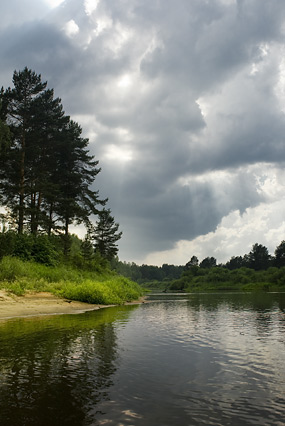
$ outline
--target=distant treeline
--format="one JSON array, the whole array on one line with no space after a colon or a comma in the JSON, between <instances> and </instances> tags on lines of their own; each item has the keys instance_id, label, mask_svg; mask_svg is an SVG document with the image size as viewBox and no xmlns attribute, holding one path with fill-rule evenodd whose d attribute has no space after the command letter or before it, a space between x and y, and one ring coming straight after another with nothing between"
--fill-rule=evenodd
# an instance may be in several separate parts
<instances>
[{"instance_id":1,"label":"distant treeline","mask_svg":"<svg viewBox=\"0 0 285 426\"><path fill-rule=\"evenodd\" d=\"M272 266L265 270L256 270L246 267L230 270L224 267L204 268L193 266L188 270L183 272L181 277L177 280L172 281L167 288L168 290L175 291L185 291L189 292L206 291L254 291L258 290L269 291L285 291L285 267L278 268Z\"/></svg>"},{"instance_id":2,"label":"distant treeline","mask_svg":"<svg viewBox=\"0 0 285 426\"><path fill-rule=\"evenodd\" d=\"M144 264L140 266L133 262L131 263L123 262L118 260L118 258L116 258L111 261L111 267L115 270L120 274L129 278L141 284L144 284L150 282L161 282L174 280L179 278L184 270L185 270L185 266L181 266L165 264L159 267L159 266L148 265Z\"/></svg>"},{"instance_id":3,"label":"distant treeline","mask_svg":"<svg viewBox=\"0 0 285 426\"><path fill-rule=\"evenodd\" d=\"M172 265L164 264L160 267L151 265L137 265L133 263L122 262L117 259L113 259L111 265L118 273L146 286L151 286L171 290L185 290L190 291L224 289L243 289L248 290L259 287L265 289L280 288L280 286L285 286L285 241L282 241L276 248L274 256L270 255L268 249L264 246L258 243L254 244L251 251L243 256L233 256L229 261L224 264L217 264L215 257L205 257L200 263L196 256L192 256L190 260L184 265Z\"/></svg>"}]
</instances>

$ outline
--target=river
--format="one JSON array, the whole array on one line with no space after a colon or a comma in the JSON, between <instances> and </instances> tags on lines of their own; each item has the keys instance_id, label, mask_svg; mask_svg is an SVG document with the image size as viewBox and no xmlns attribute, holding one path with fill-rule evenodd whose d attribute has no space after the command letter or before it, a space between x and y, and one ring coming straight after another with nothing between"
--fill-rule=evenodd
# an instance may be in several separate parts
<instances>
[{"instance_id":1,"label":"river","mask_svg":"<svg viewBox=\"0 0 285 426\"><path fill-rule=\"evenodd\" d=\"M149 301L141 305L123 306L75 315L65 315L0 321L0 426L79 426L96 425L123 426L127 425L144 426L194 426L198 425L235 426L257 425L280 426L285 424L285 293L227 294L162 294L149 295Z\"/></svg>"}]
</instances>

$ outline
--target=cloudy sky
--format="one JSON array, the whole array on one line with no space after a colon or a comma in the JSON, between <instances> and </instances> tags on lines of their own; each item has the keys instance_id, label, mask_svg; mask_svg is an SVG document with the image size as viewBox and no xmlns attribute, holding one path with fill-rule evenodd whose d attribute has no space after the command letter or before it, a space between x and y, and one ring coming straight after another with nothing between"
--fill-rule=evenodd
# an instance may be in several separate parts
<instances>
[{"instance_id":1,"label":"cloudy sky","mask_svg":"<svg viewBox=\"0 0 285 426\"><path fill-rule=\"evenodd\" d=\"M82 126L84 134L90 141L90 150L99 161L102 170L95 183L102 197L109 197L109 206L123 233L119 254L120 260L160 265L164 263L185 264L193 254L201 260L207 256L215 256L218 262L225 262L232 256L248 253L254 243L264 244L273 255L276 246L285 238L285 14L285 0L10 0L0 3L0 86L11 87L13 71L28 67L40 75L62 100L65 111Z\"/></svg>"}]
</instances>

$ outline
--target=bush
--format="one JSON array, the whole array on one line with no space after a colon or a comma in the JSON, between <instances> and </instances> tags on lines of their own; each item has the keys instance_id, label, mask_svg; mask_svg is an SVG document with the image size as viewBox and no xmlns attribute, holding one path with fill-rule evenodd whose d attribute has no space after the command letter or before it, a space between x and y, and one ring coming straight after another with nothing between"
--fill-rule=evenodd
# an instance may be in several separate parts
<instances>
[{"instance_id":1,"label":"bush","mask_svg":"<svg viewBox=\"0 0 285 426\"><path fill-rule=\"evenodd\" d=\"M17 278L25 276L27 272L24 262L19 259L12 257L5 257L1 260L0 267L0 281L8 281L10 282L16 280Z\"/></svg>"},{"instance_id":2,"label":"bush","mask_svg":"<svg viewBox=\"0 0 285 426\"><path fill-rule=\"evenodd\" d=\"M0 233L0 259L1 259L5 256L10 256L13 254L15 245L16 233L10 231L5 233Z\"/></svg>"},{"instance_id":3,"label":"bush","mask_svg":"<svg viewBox=\"0 0 285 426\"><path fill-rule=\"evenodd\" d=\"M58 254L50 240L47 236L36 236L38 237L34 237L33 242L31 249L31 258L36 262L48 265L55 265L57 262Z\"/></svg>"},{"instance_id":4,"label":"bush","mask_svg":"<svg viewBox=\"0 0 285 426\"><path fill-rule=\"evenodd\" d=\"M15 240L14 247L12 255L19 258L23 260L31 260L32 258L32 250L34 242L34 239L32 235L28 234L17 234L15 238Z\"/></svg>"},{"instance_id":5,"label":"bush","mask_svg":"<svg viewBox=\"0 0 285 426\"><path fill-rule=\"evenodd\" d=\"M29 234L18 234L14 232L0 233L0 259L6 256L14 256L18 258L26 261L31 260L48 265L55 265L57 262L59 254L51 240L48 236L42 235L36 236Z\"/></svg>"},{"instance_id":6,"label":"bush","mask_svg":"<svg viewBox=\"0 0 285 426\"><path fill-rule=\"evenodd\" d=\"M69 283L64 283L63 288L54 292L62 297L72 300L75 300L88 303L97 304L116 304L120 303L120 299L115 295L105 283L94 282L87 280L81 284Z\"/></svg>"},{"instance_id":7,"label":"bush","mask_svg":"<svg viewBox=\"0 0 285 426\"><path fill-rule=\"evenodd\" d=\"M14 257L4 257L0 263L0 287L18 295L24 294L26 290L41 291L47 291L72 300L78 300L83 302L99 304L118 304L137 299L144 293L138 284L116 274L108 269L100 274L88 271L80 271L64 265L56 267L24 261Z\"/></svg>"},{"instance_id":8,"label":"bush","mask_svg":"<svg viewBox=\"0 0 285 426\"><path fill-rule=\"evenodd\" d=\"M95 304L121 304L125 302L138 299L142 294L141 288L135 283L120 277L102 282L96 281L86 280L79 284L73 283L63 283L62 287L53 291L62 297L72 300L75 300Z\"/></svg>"}]
</instances>

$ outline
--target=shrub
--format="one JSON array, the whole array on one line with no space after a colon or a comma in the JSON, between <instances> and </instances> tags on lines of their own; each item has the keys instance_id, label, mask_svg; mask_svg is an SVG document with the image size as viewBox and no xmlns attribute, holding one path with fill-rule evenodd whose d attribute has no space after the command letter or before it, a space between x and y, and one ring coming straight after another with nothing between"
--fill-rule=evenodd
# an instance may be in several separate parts
<instances>
[{"instance_id":1,"label":"shrub","mask_svg":"<svg viewBox=\"0 0 285 426\"><path fill-rule=\"evenodd\" d=\"M16 278L22 277L26 275L27 271L25 264L19 259L12 257L5 257L1 260L0 267L0 281L12 281L16 280Z\"/></svg>"},{"instance_id":2,"label":"shrub","mask_svg":"<svg viewBox=\"0 0 285 426\"><path fill-rule=\"evenodd\" d=\"M48 265L54 265L58 262L57 261L58 254L50 240L47 236L36 236L38 237L34 237L33 242L31 249L31 258L36 262Z\"/></svg>"},{"instance_id":3,"label":"shrub","mask_svg":"<svg viewBox=\"0 0 285 426\"><path fill-rule=\"evenodd\" d=\"M89 303L102 304L120 304L126 301L138 299L144 292L138 284L107 270L100 274L88 271L80 271L64 265L56 267L39 264L35 262L26 262L14 257L4 257L0 263L0 286L13 293L21 296L26 290L41 291L48 291L60 296Z\"/></svg>"}]
</instances>

